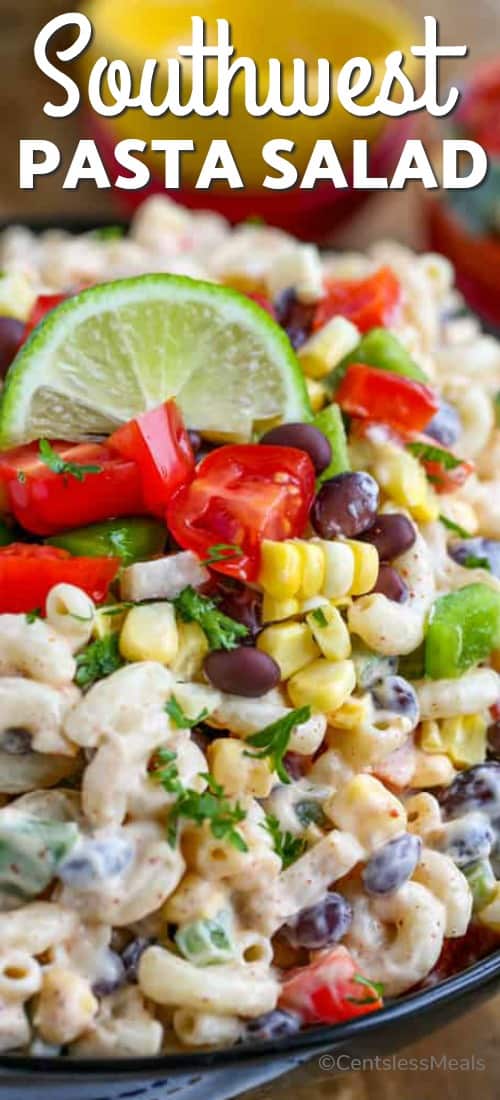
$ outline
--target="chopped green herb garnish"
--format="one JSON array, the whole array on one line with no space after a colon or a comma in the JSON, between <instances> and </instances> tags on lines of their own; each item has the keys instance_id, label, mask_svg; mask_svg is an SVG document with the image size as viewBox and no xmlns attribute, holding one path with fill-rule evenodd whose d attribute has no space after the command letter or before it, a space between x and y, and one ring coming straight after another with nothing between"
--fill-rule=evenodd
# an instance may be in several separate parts
<instances>
[{"instance_id":1,"label":"chopped green herb garnish","mask_svg":"<svg viewBox=\"0 0 500 1100\"><path fill-rule=\"evenodd\" d=\"M16 475L17 479L17 480L20 484L24 484L26 481L26 475L24 471L23 470L19 470Z\"/></svg>"},{"instance_id":2,"label":"chopped green herb garnish","mask_svg":"<svg viewBox=\"0 0 500 1100\"><path fill-rule=\"evenodd\" d=\"M208 557L201 562L202 565L209 566L215 563L222 562L232 561L243 555L243 550L235 544L227 543L218 543L208 548Z\"/></svg>"},{"instance_id":3,"label":"chopped green herb garnish","mask_svg":"<svg viewBox=\"0 0 500 1100\"><path fill-rule=\"evenodd\" d=\"M255 734L245 739L247 743L262 750L256 753L245 753L245 755L260 759L269 757L272 767L283 783L290 783L290 779L283 762L283 758L287 750L291 735L295 726L307 721L312 714L309 705L293 710Z\"/></svg>"},{"instance_id":4,"label":"chopped green herb garnish","mask_svg":"<svg viewBox=\"0 0 500 1100\"><path fill-rule=\"evenodd\" d=\"M324 612L320 606L312 611L312 617L318 625L322 628L328 627L328 623Z\"/></svg>"},{"instance_id":5,"label":"chopped green herb garnish","mask_svg":"<svg viewBox=\"0 0 500 1100\"><path fill-rule=\"evenodd\" d=\"M345 997L345 1000L352 1004L364 1005L373 1004L382 998L384 988L382 983L369 980L360 974L356 973L352 978L353 982L367 988L375 996L370 996L360 999L348 996Z\"/></svg>"},{"instance_id":6,"label":"chopped green herb garnish","mask_svg":"<svg viewBox=\"0 0 500 1100\"><path fill-rule=\"evenodd\" d=\"M28 624L32 624L38 619L42 617L42 613L40 608L35 608L25 614L25 619Z\"/></svg>"},{"instance_id":7,"label":"chopped green herb garnish","mask_svg":"<svg viewBox=\"0 0 500 1100\"><path fill-rule=\"evenodd\" d=\"M282 831L278 820L273 814L267 814L262 827L266 828L272 838L274 850L280 858L284 869L285 869L304 853L306 846L304 838L295 836L288 831Z\"/></svg>"},{"instance_id":8,"label":"chopped green herb garnish","mask_svg":"<svg viewBox=\"0 0 500 1100\"><path fill-rule=\"evenodd\" d=\"M234 827L246 818L245 812L238 802L233 806L221 787L208 772L201 776L207 781L208 788L202 793L189 789L182 790L170 813L167 832L169 843L174 847L176 842L178 821L183 817L201 825L208 820L213 837L226 841L239 851L244 852L249 850L241 833Z\"/></svg>"},{"instance_id":9,"label":"chopped green herb garnish","mask_svg":"<svg viewBox=\"0 0 500 1100\"><path fill-rule=\"evenodd\" d=\"M162 786L166 792L181 795L184 789L179 778L176 763L176 753L164 747L157 749L155 755L153 765L150 771L151 778Z\"/></svg>"},{"instance_id":10,"label":"chopped green herb garnish","mask_svg":"<svg viewBox=\"0 0 500 1100\"><path fill-rule=\"evenodd\" d=\"M134 601L124 601L119 603L105 607L99 609L101 615L113 617L122 614L124 611L136 606Z\"/></svg>"},{"instance_id":11,"label":"chopped green herb garnish","mask_svg":"<svg viewBox=\"0 0 500 1100\"><path fill-rule=\"evenodd\" d=\"M444 515L440 513L439 518L443 526L461 538L466 538L470 537L470 532L468 532L462 527Z\"/></svg>"},{"instance_id":12,"label":"chopped green herb garnish","mask_svg":"<svg viewBox=\"0 0 500 1100\"><path fill-rule=\"evenodd\" d=\"M191 586L187 586L172 602L181 619L186 622L194 621L199 623L205 634L211 649L220 649L231 650L238 646L239 640L247 636L248 632L247 627L225 615L219 611L215 602L209 598L200 594Z\"/></svg>"},{"instance_id":13,"label":"chopped green herb garnish","mask_svg":"<svg viewBox=\"0 0 500 1100\"><path fill-rule=\"evenodd\" d=\"M491 572L491 565L489 559L485 557L472 554L468 554L460 564L469 569L478 568L483 568Z\"/></svg>"},{"instance_id":14,"label":"chopped green herb garnish","mask_svg":"<svg viewBox=\"0 0 500 1100\"><path fill-rule=\"evenodd\" d=\"M73 477L80 482L84 481L86 475L100 473L102 469L101 465L87 464L79 464L65 461L53 448L46 439L41 439L39 443L39 451L42 462L54 473Z\"/></svg>"},{"instance_id":15,"label":"chopped green herb garnish","mask_svg":"<svg viewBox=\"0 0 500 1100\"><path fill-rule=\"evenodd\" d=\"M124 237L125 233L125 227L118 225L110 225L99 227L93 230L91 235L98 240L106 241L120 239Z\"/></svg>"},{"instance_id":16,"label":"chopped green herb garnish","mask_svg":"<svg viewBox=\"0 0 500 1100\"><path fill-rule=\"evenodd\" d=\"M439 464L446 470L453 470L462 464L462 460L458 458L448 450L420 441L415 441L406 444L406 449L420 459L430 462L435 462Z\"/></svg>"},{"instance_id":17,"label":"chopped green herb garnish","mask_svg":"<svg viewBox=\"0 0 500 1100\"><path fill-rule=\"evenodd\" d=\"M189 729L203 721L209 715L209 711L204 707L196 718L192 719L187 716L178 702L174 695L167 702L164 709L172 721L178 728Z\"/></svg>"},{"instance_id":18,"label":"chopped green herb garnish","mask_svg":"<svg viewBox=\"0 0 500 1100\"><path fill-rule=\"evenodd\" d=\"M108 676L121 667L124 663L119 651L119 640L117 634L111 634L88 645L76 658L76 666L75 681L81 688L89 688L97 681Z\"/></svg>"}]
</instances>

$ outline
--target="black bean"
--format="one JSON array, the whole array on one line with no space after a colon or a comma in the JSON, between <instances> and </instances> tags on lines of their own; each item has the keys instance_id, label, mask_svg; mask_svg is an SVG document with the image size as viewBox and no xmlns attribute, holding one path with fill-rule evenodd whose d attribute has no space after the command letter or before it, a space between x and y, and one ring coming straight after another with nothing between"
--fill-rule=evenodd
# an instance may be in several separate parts
<instances>
[{"instance_id":1,"label":"black bean","mask_svg":"<svg viewBox=\"0 0 500 1100\"><path fill-rule=\"evenodd\" d=\"M375 593L381 593L394 602L403 603L407 601L409 597L409 589L405 582L398 572L390 565L383 563L380 564L377 580L371 591Z\"/></svg>"},{"instance_id":2,"label":"black bean","mask_svg":"<svg viewBox=\"0 0 500 1100\"><path fill-rule=\"evenodd\" d=\"M379 501L379 489L375 480L367 472L346 472L324 482L316 497L311 510L311 522L317 534L323 539L333 539L341 535L351 538L355 538L373 524Z\"/></svg>"},{"instance_id":3,"label":"black bean","mask_svg":"<svg viewBox=\"0 0 500 1100\"><path fill-rule=\"evenodd\" d=\"M450 822L446 827L445 834L440 846L459 867L476 860L488 858L494 845L495 835L492 827L486 815L479 812L471 812Z\"/></svg>"},{"instance_id":4,"label":"black bean","mask_svg":"<svg viewBox=\"0 0 500 1100\"><path fill-rule=\"evenodd\" d=\"M324 898L317 904L305 908L298 912L295 917L286 923L281 930L290 944L294 947L303 947L309 950L317 950L340 940L348 930L352 922L352 907L345 897L338 893L331 892L326 894Z\"/></svg>"},{"instance_id":5,"label":"black bean","mask_svg":"<svg viewBox=\"0 0 500 1100\"><path fill-rule=\"evenodd\" d=\"M426 434L430 436L445 447L449 447L456 443L460 435L462 429L462 425L460 417L456 409L446 401L441 400L438 411L427 425L425 429Z\"/></svg>"},{"instance_id":6,"label":"black bean","mask_svg":"<svg viewBox=\"0 0 500 1100\"><path fill-rule=\"evenodd\" d=\"M446 818L455 818L469 811L476 810L482 810L494 821L500 813L500 763L495 761L487 761L459 773L450 785L439 793L439 800Z\"/></svg>"},{"instance_id":7,"label":"black bean","mask_svg":"<svg viewBox=\"0 0 500 1100\"><path fill-rule=\"evenodd\" d=\"M307 453L311 460L318 475L330 464L332 457L331 445L325 435L313 425L299 422L295 422L281 425L270 430L260 439L260 444L273 445L297 448Z\"/></svg>"},{"instance_id":8,"label":"black bean","mask_svg":"<svg viewBox=\"0 0 500 1100\"><path fill-rule=\"evenodd\" d=\"M64 862L60 864L57 872L62 881L76 889L85 889L91 887L94 883L107 880L120 874L128 868L133 858L133 849L131 843L118 835L99 840L88 837L84 837Z\"/></svg>"},{"instance_id":9,"label":"black bean","mask_svg":"<svg viewBox=\"0 0 500 1100\"><path fill-rule=\"evenodd\" d=\"M283 1038L300 1030L301 1024L299 1017L293 1014L280 1009L276 1009L247 1022L245 1030L245 1036L248 1041L253 1040L275 1040Z\"/></svg>"},{"instance_id":10,"label":"black bean","mask_svg":"<svg viewBox=\"0 0 500 1100\"><path fill-rule=\"evenodd\" d=\"M375 704L379 709L409 718L415 728L419 719L419 705L416 693L412 685L405 679L398 675L390 675L373 685L371 692Z\"/></svg>"},{"instance_id":11,"label":"black bean","mask_svg":"<svg viewBox=\"0 0 500 1100\"><path fill-rule=\"evenodd\" d=\"M257 697L266 693L278 684L281 678L279 667L275 661L265 653L250 647L241 646L229 651L218 650L212 652L205 658L204 669L209 681L221 691L246 697Z\"/></svg>"},{"instance_id":12,"label":"black bean","mask_svg":"<svg viewBox=\"0 0 500 1100\"><path fill-rule=\"evenodd\" d=\"M397 513L390 513L377 516L372 526L360 534L359 538L370 543L375 546L382 562L389 562L410 548L416 540L416 531L414 525L405 515Z\"/></svg>"},{"instance_id":13,"label":"black bean","mask_svg":"<svg viewBox=\"0 0 500 1100\"><path fill-rule=\"evenodd\" d=\"M4 730L0 737L0 750L12 755L26 755L32 752L32 739L31 735L27 730L14 728Z\"/></svg>"},{"instance_id":14,"label":"black bean","mask_svg":"<svg viewBox=\"0 0 500 1100\"><path fill-rule=\"evenodd\" d=\"M127 983L134 984L137 980L137 972L140 959L144 951L154 942L151 938L141 937L136 937L128 943L122 952L121 956L125 972Z\"/></svg>"},{"instance_id":15,"label":"black bean","mask_svg":"<svg viewBox=\"0 0 500 1100\"><path fill-rule=\"evenodd\" d=\"M124 985L126 980L125 969L122 958L116 952L108 951L106 959L106 964L103 973L92 985L92 991L96 996L101 997L108 996Z\"/></svg>"},{"instance_id":16,"label":"black bean","mask_svg":"<svg viewBox=\"0 0 500 1100\"><path fill-rule=\"evenodd\" d=\"M12 317L6 316L0 316L0 378L5 377L8 369L17 352L24 335L25 327L24 323Z\"/></svg>"},{"instance_id":17,"label":"black bean","mask_svg":"<svg viewBox=\"0 0 500 1100\"><path fill-rule=\"evenodd\" d=\"M251 644L262 627L262 594L255 590L235 580L219 575L213 594L219 609L225 614L248 628L248 637L243 644Z\"/></svg>"},{"instance_id":18,"label":"black bean","mask_svg":"<svg viewBox=\"0 0 500 1100\"><path fill-rule=\"evenodd\" d=\"M500 579L500 540L477 537L464 540L451 542L448 547L448 553L459 564L472 564L489 568L493 575Z\"/></svg>"},{"instance_id":19,"label":"black bean","mask_svg":"<svg viewBox=\"0 0 500 1100\"><path fill-rule=\"evenodd\" d=\"M390 840L373 854L362 871L362 881L368 894L382 895L392 893L400 887L411 877L419 860L422 846L420 837L409 833L405 833Z\"/></svg>"},{"instance_id":20,"label":"black bean","mask_svg":"<svg viewBox=\"0 0 500 1100\"><path fill-rule=\"evenodd\" d=\"M274 303L276 317L279 324L286 332L294 349L298 349L305 343L312 331L312 324L316 306L312 304L307 304L300 301L297 296L294 288L290 287L281 293Z\"/></svg>"},{"instance_id":21,"label":"black bean","mask_svg":"<svg viewBox=\"0 0 500 1100\"><path fill-rule=\"evenodd\" d=\"M500 721L497 721L488 727L487 735L488 751L493 758L500 759Z\"/></svg>"}]
</instances>

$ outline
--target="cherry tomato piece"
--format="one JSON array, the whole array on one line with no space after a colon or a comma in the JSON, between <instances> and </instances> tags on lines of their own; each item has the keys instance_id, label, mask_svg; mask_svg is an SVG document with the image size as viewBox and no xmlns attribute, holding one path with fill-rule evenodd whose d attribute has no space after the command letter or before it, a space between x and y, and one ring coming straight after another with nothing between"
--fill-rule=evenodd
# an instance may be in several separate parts
<instances>
[{"instance_id":1,"label":"cherry tomato piece","mask_svg":"<svg viewBox=\"0 0 500 1100\"><path fill-rule=\"evenodd\" d=\"M14 543L0 549L0 613L23 613L38 609L43 613L47 596L54 585L65 582L81 588L97 603L101 603L107 596L109 587L116 575L122 560L118 558L101 558L71 557L67 551L53 547Z\"/></svg>"},{"instance_id":2,"label":"cherry tomato piece","mask_svg":"<svg viewBox=\"0 0 500 1100\"><path fill-rule=\"evenodd\" d=\"M387 424L396 430L407 431L420 431L427 425L439 408L439 402L437 396L431 388L423 384L378 368L374 368L363 364L354 363L349 366L336 394L336 400L342 410L352 416Z\"/></svg>"},{"instance_id":3,"label":"cherry tomato piece","mask_svg":"<svg viewBox=\"0 0 500 1100\"><path fill-rule=\"evenodd\" d=\"M219 543L236 545L243 553L212 564L213 569L243 580L255 580L258 574L261 544L264 539L279 540L299 536L304 530L314 495L315 473L310 457L304 452L290 447L251 444L220 447L205 457L199 464L192 482L175 493L167 508L167 526L180 547L192 550L203 559L207 558L211 549Z\"/></svg>"},{"instance_id":4,"label":"cherry tomato piece","mask_svg":"<svg viewBox=\"0 0 500 1100\"><path fill-rule=\"evenodd\" d=\"M313 330L321 329L333 316L340 315L352 321L364 333L375 327L382 327L389 324L393 318L401 299L401 289L399 281L389 267L383 267L366 278L355 280L344 280L332 279L327 282L325 296L318 304L313 321Z\"/></svg>"},{"instance_id":5,"label":"cherry tomato piece","mask_svg":"<svg viewBox=\"0 0 500 1100\"><path fill-rule=\"evenodd\" d=\"M163 518L167 504L174 491L191 480L194 472L195 461L190 439L175 401L170 400L125 424L111 435L107 442L111 450L136 463L140 472L144 500L148 512Z\"/></svg>"},{"instance_id":6,"label":"cherry tomato piece","mask_svg":"<svg viewBox=\"0 0 500 1100\"><path fill-rule=\"evenodd\" d=\"M347 949L341 945L322 953L310 964L292 971L289 977L285 977L279 1001L280 1008L297 1013L304 1023L337 1023L381 1008L383 1004L379 988L359 973Z\"/></svg>"}]
</instances>

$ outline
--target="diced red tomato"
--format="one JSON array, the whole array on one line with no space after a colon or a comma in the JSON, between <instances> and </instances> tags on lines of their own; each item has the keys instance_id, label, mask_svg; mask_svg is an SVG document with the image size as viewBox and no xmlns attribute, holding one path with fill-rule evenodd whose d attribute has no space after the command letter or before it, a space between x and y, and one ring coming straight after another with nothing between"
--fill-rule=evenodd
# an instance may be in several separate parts
<instances>
[{"instance_id":1,"label":"diced red tomato","mask_svg":"<svg viewBox=\"0 0 500 1100\"><path fill-rule=\"evenodd\" d=\"M459 464L448 470L443 463L439 461L429 460L420 455L419 460L424 467L427 475L437 493L452 493L462 486L475 468L474 463L469 460L460 460ZM419 441L428 442L431 446L436 446L435 441L423 435L418 436Z\"/></svg>"},{"instance_id":2,"label":"diced red tomato","mask_svg":"<svg viewBox=\"0 0 500 1100\"><path fill-rule=\"evenodd\" d=\"M140 472L144 501L148 511L163 518L166 507L174 491L191 480L194 472L195 461L188 434L175 401L170 400L156 408L127 423L110 436L107 443L111 450L136 463Z\"/></svg>"},{"instance_id":3,"label":"diced red tomato","mask_svg":"<svg viewBox=\"0 0 500 1100\"><path fill-rule=\"evenodd\" d=\"M323 327L333 316L340 315L352 321L364 333L375 327L387 326L393 318L401 299L401 289L399 281L389 267L382 267L375 273L363 279L353 280L344 280L332 279L327 282L325 296L318 304L312 325L315 330Z\"/></svg>"},{"instance_id":4,"label":"diced red tomato","mask_svg":"<svg viewBox=\"0 0 500 1100\"><path fill-rule=\"evenodd\" d=\"M283 984L279 1001L280 1007L299 1015L304 1023L338 1023L380 1009L383 1003L379 988L358 972L351 956L345 946L339 945L331 950L323 952L310 964L292 971Z\"/></svg>"},{"instance_id":5,"label":"diced red tomato","mask_svg":"<svg viewBox=\"0 0 500 1100\"><path fill-rule=\"evenodd\" d=\"M52 547L13 543L0 549L0 612L22 613L38 609L44 611L46 598L52 587L60 582L69 583L80 587L98 604L107 597L110 584L114 579L121 563L120 558L71 557L67 551Z\"/></svg>"},{"instance_id":6,"label":"diced red tomato","mask_svg":"<svg viewBox=\"0 0 500 1100\"><path fill-rule=\"evenodd\" d=\"M246 580L255 580L258 574L261 542L265 539L280 540L300 535L305 527L315 491L315 472L309 456L295 448L264 445L235 445L218 448L199 463L192 483L174 493L167 510L167 525L179 545L196 553L203 559L215 544L235 544L244 552L233 560L214 563L213 568L231 576Z\"/></svg>"},{"instance_id":7,"label":"diced red tomato","mask_svg":"<svg viewBox=\"0 0 500 1100\"><path fill-rule=\"evenodd\" d=\"M112 454L108 448L99 444L72 444L56 443L53 448L64 460L77 466L94 465L100 469L94 473L83 473L81 480L69 473L55 473L41 459L38 443L0 455L0 485L4 485L7 497L7 507L24 529L38 535L51 535L67 529L119 516L143 514L146 510L143 499L140 474L136 464Z\"/></svg>"},{"instance_id":8,"label":"diced red tomato","mask_svg":"<svg viewBox=\"0 0 500 1100\"><path fill-rule=\"evenodd\" d=\"M36 326L43 320L47 313L53 309L66 299L69 296L65 294L53 294L51 295L39 295L34 304L27 319L24 340L28 337Z\"/></svg>"},{"instance_id":9,"label":"diced red tomato","mask_svg":"<svg viewBox=\"0 0 500 1100\"><path fill-rule=\"evenodd\" d=\"M345 412L352 416L384 423L399 431L421 431L429 422L438 409L439 403L437 396L431 388L423 384L381 369L358 363L349 366L336 393L336 401Z\"/></svg>"}]
</instances>

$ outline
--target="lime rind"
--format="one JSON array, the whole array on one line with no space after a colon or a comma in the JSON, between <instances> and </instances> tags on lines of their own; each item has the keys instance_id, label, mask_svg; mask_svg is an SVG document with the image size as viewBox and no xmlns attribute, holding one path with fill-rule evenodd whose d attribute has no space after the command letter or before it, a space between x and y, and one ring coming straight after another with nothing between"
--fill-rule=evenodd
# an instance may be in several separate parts
<instances>
[{"instance_id":1,"label":"lime rind","mask_svg":"<svg viewBox=\"0 0 500 1100\"><path fill-rule=\"evenodd\" d=\"M0 448L5 449L40 437L78 439L109 432L123 422L170 397L176 397L189 427L244 440L250 438L255 423L311 419L311 411L301 367L285 333L261 307L235 290L181 276L158 274L126 279L90 288L58 305L33 332L9 370L0 402Z\"/></svg>"}]
</instances>

